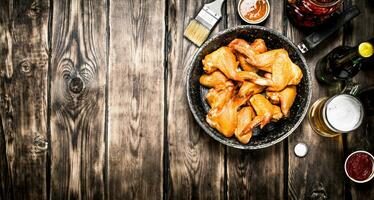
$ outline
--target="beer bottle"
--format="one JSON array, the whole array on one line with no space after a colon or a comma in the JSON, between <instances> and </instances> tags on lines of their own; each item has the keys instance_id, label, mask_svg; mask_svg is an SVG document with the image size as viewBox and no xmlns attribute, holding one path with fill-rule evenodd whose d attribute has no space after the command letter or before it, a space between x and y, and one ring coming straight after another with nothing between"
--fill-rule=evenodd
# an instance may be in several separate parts
<instances>
[{"instance_id":1,"label":"beer bottle","mask_svg":"<svg viewBox=\"0 0 374 200\"><path fill-rule=\"evenodd\" d=\"M365 42L360 43L357 47L341 46L334 49L324 57L318 61L315 69L315 73L317 80L321 83L329 84L333 84L340 81L348 80L354 77L361 69L363 62L374 58L373 54L374 50L374 38L373 38Z\"/></svg>"}]
</instances>

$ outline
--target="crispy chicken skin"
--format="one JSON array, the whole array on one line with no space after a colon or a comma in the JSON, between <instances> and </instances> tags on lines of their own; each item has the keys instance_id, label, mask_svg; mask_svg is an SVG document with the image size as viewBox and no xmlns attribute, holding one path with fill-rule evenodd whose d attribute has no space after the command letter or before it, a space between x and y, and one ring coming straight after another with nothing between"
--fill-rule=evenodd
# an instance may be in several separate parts
<instances>
[{"instance_id":1,"label":"crispy chicken skin","mask_svg":"<svg viewBox=\"0 0 374 200\"><path fill-rule=\"evenodd\" d=\"M218 71L215 71L210 74L205 74L201 76L199 80L200 84L206 87L212 88L225 83L228 79L222 72Z\"/></svg>"},{"instance_id":2,"label":"crispy chicken skin","mask_svg":"<svg viewBox=\"0 0 374 200\"><path fill-rule=\"evenodd\" d=\"M237 127L238 119L238 108L243 105L247 101L249 97L240 97L234 96L221 108L218 107L210 109L207 115L207 121L210 126L216 129L225 136L228 137L232 137Z\"/></svg>"},{"instance_id":3,"label":"crispy chicken skin","mask_svg":"<svg viewBox=\"0 0 374 200\"><path fill-rule=\"evenodd\" d=\"M297 91L296 86L288 86L283 90L279 92L271 92L267 91L266 94L266 95L270 101L274 104L280 104L283 115L287 117L289 116L289 112L295 100L297 93Z\"/></svg>"},{"instance_id":4,"label":"crispy chicken skin","mask_svg":"<svg viewBox=\"0 0 374 200\"><path fill-rule=\"evenodd\" d=\"M252 120L255 116L255 113L252 107L250 106L246 106L248 107L244 107L239 111L238 116L238 122L237 127L235 131L235 136L241 143L246 144L248 143L252 136L252 131L249 131L247 134L243 135L240 134L244 129Z\"/></svg>"}]
</instances>

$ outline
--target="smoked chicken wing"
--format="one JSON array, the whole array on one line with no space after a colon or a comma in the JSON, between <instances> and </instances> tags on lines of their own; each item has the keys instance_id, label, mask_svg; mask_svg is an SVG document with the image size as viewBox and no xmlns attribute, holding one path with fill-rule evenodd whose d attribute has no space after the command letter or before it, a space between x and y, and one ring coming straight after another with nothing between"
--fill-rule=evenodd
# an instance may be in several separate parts
<instances>
[{"instance_id":1,"label":"smoked chicken wing","mask_svg":"<svg viewBox=\"0 0 374 200\"><path fill-rule=\"evenodd\" d=\"M217 70L217 69L221 71L227 78L234 80L236 80L236 74L238 70L238 63L236 60L236 56L234 55L229 47L220 47L220 48L213 52L205 56L205 57L202 62L204 71L209 74Z\"/></svg>"},{"instance_id":2,"label":"smoked chicken wing","mask_svg":"<svg viewBox=\"0 0 374 200\"><path fill-rule=\"evenodd\" d=\"M244 71L238 71L238 63L235 56L229 47L222 47L207 55L203 60L203 67L205 72L209 74L212 73L218 69L220 71L228 78L232 80L239 81L250 80L255 83L260 85L271 84L266 82L272 82L267 79L261 77L254 72Z\"/></svg>"},{"instance_id":3,"label":"smoked chicken wing","mask_svg":"<svg viewBox=\"0 0 374 200\"><path fill-rule=\"evenodd\" d=\"M273 121L277 121L282 118L282 114L280 111L279 107L272 104L262 95L260 94L256 94L250 98L250 102L255 111L257 116L253 118L253 119L240 134L242 136L247 134L251 134L252 130L257 126L260 125L260 128L262 128L272 120Z\"/></svg>"},{"instance_id":4,"label":"smoked chicken wing","mask_svg":"<svg viewBox=\"0 0 374 200\"><path fill-rule=\"evenodd\" d=\"M288 85L295 85L300 82L302 77L302 73L300 69L297 65L293 64L288 56L288 53L284 51L279 51L276 55L271 66L271 73L266 73L264 78L248 77L241 75L242 78L247 79L257 84L261 85L268 86L267 91L280 91L284 89Z\"/></svg>"},{"instance_id":5,"label":"smoked chicken wing","mask_svg":"<svg viewBox=\"0 0 374 200\"><path fill-rule=\"evenodd\" d=\"M230 81L228 81L224 83L226 84L222 84L214 88L211 88L207 94L206 95L207 101L211 108L221 108L225 105L228 100L230 100L234 92L234 84Z\"/></svg>"},{"instance_id":6,"label":"smoked chicken wing","mask_svg":"<svg viewBox=\"0 0 374 200\"><path fill-rule=\"evenodd\" d=\"M267 48L265 44L264 40L260 39L256 39L254 42L249 45L249 44L244 40L240 40L242 41L240 42L247 43L245 44L250 46L248 47L252 49L257 53L263 53L267 51ZM236 52L236 55L238 59L239 63L241 67L244 71L255 72L256 72L259 70L255 67L254 67L247 62L246 60L247 58L242 54L238 52ZM230 45L229 46L230 48Z\"/></svg>"},{"instance_id":7,"label":"smoked chicken wing","mask_svg":"<svg viewBox=\"0 0 374 200\"><path fill-rule=\"evenodd\" d=\"M280 53L282 54L276 54L278 55L274 61L273 65L272 66L272 72L271 79L273 83L269 88L268 86L267 90L272 91L279 91L284 89L290 82L294 77L293 73L292 72L291 62L289 62L288 54Z\"/></svg>"},{"instance_id":8,"label":"smoked chicken wing","mask_svg":"<svg viewBox=\"0 0 374 200\"><path fill-rule=\"evenodd\" d=\"M273 116L274 110L273 106L264 96L260 94L256 94L250 98L250 102L254 109L257 115L254 120L257 119L255 120L257 121L252 123L252 128L254 128L259 122L260 124L260 128L262 128L268 123L269 123Z\"/></svg>"},{"instance_id":9,"label":"smoked chicken wing","mask_svg":"<svg viewBox=\"0 0 374 200\"><path fill-rule=\"evenodd\" d=\"M209 74L205 74L201 76L199 80L200 84L206 87L212 88L225 83L228 79L222 72L218 71L214 71L213 73Z\"/></svg>"},{"instance_id":10,"label":"smoked chicken wing","mask_svg":"<svg viewBox=\"0 0 374 200\"><path fill-rule=\"evenodd\" d=\"M261 93L264 89L266 87L259 85L255 84L251 82L245 81L243 81L238 93L238 96L242 96L240 97L251 95L257 94Z\"/></svg>"},{"instance_id":11,"label":"smoked chicken wing","mask_svg":"<svg viewBox=\"0 0 374 200\"><path fill-rule=\"evenodd\" d=\"M278 49L265 52L258 52L250 45L245 40L241 39L234 39L229 45L229 47L233 49L237 52L245 56L248 63L263 71L271 72L271 67L273 63L277 53L286 50L280 49Z\"/></svg>"},{"instance_id":12,"label":"smoked chicken wing","mask_svg":"<svg viewBox=\"0 0 374 200\"><path fill-rule=\"evenodd\" d=\"M287 117L289 114L290 109L292 106L295 100L297 93L296 86L288 86L283 90L279 92L271 92L267 91L266 94L266 95L270 101L274 104L280 104L283 115Z\"/></svg>"},{"instance_id":13,"label":"smoked chicken wing","mask_svg":"<svg viewBox=\"0 0 374 200\"><path fill-rule=\"evenodd\" d=\"M244 107L239 111L238 116L238 122L237 127L235 131L235 136L241 143L246 144L248 143L252 136L252 131L248 132L247 134L243 135L240 134L244 129L252 120L255 116L255 113L252 107L248 106L249 107Z\"/></svg>"},{"instance_id":14,"label":"smoked chicken wing","mask_svg":"<svg viewBox=\"0 0 374 200\"><path fill-rule=\"evenodd\" d=\"M243 105L247 101L249 97L240 97L234 96L221 108L217 107L210 110L209 111L206 119L209 125L217 130L225 136L228 137L232 137L237 127L238 119L238 108Z\"/></svg>"},{"instance_id":15,"label":"smoked chicken wing","mask_svg":"<svg viewBox=\"0 0 374 200\"><path fill-rule=\"evenodd\" d=\"M267 72L272 73L271 80L267 81L261 80L254 83L259 84L266 86L269 86L268 90L273 91L279 91L283 89L288 85L297 85L301 81L302 77L302 73L299 67L291 61L288 54L286 50L282 49L277 49L265 52L260 54L253 50L253 48L245 41L241 39L236 39L231 42L229 46L236 51L247 57L246 61L252 66L254 66L259 69ZM249 80L253 82L258 78L254 77L250 77L241 75L241 77Z\"/></svg>"}]
</instances>

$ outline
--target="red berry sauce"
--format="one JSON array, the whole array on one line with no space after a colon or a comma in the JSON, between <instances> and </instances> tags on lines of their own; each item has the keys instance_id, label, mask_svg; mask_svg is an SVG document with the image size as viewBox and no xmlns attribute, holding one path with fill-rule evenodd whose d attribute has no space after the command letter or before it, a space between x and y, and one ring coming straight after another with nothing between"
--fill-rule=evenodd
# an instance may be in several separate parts
<instances>
[{"instance_id":1,"label":"red berry sauce","mask_svg":"<svg viewBox=\"0 0 374 200\"><path fill-rule=\"evenodd\" d=\"M371 155L365 154L367 153L358 152L349 157L349 158L346 165L347 172L351 178L352 178L358 181L363 181L367 179L372 174L373 168L373 162L370 156Z\"/></svg>"}]
</instances>

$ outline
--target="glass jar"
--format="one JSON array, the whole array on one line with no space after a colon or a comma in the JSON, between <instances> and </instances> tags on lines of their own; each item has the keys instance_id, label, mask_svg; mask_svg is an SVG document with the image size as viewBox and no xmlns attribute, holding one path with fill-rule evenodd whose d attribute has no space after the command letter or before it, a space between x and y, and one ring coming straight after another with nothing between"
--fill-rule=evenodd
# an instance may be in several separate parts
<instances>
[{"instance_id":1,"label":"glass jar","mask_svg":"<svg viewBox=\"0 0 374 200\"><path fill-rule=\"evenodd\" d=\"M315 27L320 25L327 21L332 15L338 11L342 4L343 0L287 0L287 4L286 9L288 17L291 22L297 26L307 28Z\"/></svg>"}]
</instances>

